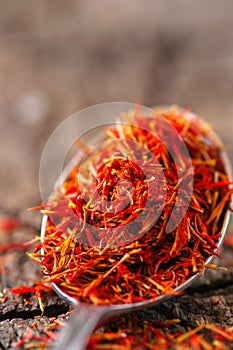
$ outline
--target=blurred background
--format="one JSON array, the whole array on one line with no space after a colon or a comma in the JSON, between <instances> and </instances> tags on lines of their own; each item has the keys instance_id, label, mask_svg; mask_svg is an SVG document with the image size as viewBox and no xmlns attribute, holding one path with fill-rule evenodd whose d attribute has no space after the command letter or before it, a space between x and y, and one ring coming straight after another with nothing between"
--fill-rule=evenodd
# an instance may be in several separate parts
<instances>
[{"instance_id":1,"label":"blurred background","mask_svg":"<svg viewBox=\"0 0 233 350\"><path fill-rule=\"evenodd\" d=\"M98 103L116 101L134 102L138 101L147 106L159 104L178 104L191 107L212 125L223 140L232 160L233 153L233 2L228 0L178 0L174 1L140 0L117 1L109 0L66 0L46 1L48 0L0 1L0 169L0 210L4 212L25 213L25 208L40 204L38 177L40 157L48 137L55 128L70 115L81 109Z\"/></svg>"}]
</instances>

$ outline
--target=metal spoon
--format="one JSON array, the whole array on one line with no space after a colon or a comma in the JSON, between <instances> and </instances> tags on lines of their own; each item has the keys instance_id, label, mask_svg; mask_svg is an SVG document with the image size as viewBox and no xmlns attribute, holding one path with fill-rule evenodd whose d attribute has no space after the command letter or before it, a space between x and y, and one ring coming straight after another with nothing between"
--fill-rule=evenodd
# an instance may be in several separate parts
<instances>
[{"instance_id":1,"label":"metal spoon","mask_svg":"<svg viewBox=\"0 0 233 350\"><path fill-rule=\"evenodd\" d=\"M154 300L147 300L131 304L123 304L98 306L81 302L65 293L54 283L51 284L56 293L74 308L74 312L67 325L62 331L55 345L55 349L59 350L63 350L67 349L72 350L81 350L85 349L89 338L100 321L107 318L123 313L130 312L146 308L152 307L159 304L172 297L172 295L161 295ZM175 292L181 292L191 285L200 277L201 273L197 273L187 280L187 281L175 288ZM230 216L230 211L227 210L223 222L220 239L217 246L218 248L222 245L227 228ZM225 152L221 152L220 156L226 172L231 179L231 169L230 162ZM42 241L45 235L46 227L48 216L44 215L42 220L41 233ZM214 256L210 256L206 261L207 265L213 260ZM69 174L67 170L63 174L63 181L66 177L65 174ZM217 135L213 135L218 139Z\"/></svg>"}]
</instances>

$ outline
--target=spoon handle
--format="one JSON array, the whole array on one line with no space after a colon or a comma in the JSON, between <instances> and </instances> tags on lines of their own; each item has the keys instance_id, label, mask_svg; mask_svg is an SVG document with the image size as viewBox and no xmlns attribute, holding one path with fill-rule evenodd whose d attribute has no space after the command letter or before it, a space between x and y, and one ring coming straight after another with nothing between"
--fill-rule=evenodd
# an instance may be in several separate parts
<instances>
[{"instance_id":1,"label":"spoon handle","mask_svg":"<svg viewBox=\"0 0 233 350\"><path fill-rule=\"evenodd\" d=\"M87 344L90 337L99 322L104 316L107 312L108 308L104 307L99 307L87 304L80 303L75 309L66 327L62 330L60 335L58 339L53 348L55 350L82 350L86 349Z\"/></svg>"}]
</instances>

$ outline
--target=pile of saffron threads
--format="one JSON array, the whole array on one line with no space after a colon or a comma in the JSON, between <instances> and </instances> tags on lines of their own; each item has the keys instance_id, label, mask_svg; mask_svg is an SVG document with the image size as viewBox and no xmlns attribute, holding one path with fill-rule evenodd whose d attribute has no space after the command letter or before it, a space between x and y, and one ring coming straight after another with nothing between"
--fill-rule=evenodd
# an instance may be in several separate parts
<instances>
[{"instance_id":1,"label":"pile of saffron threads","mask_svg":"<svg viewBox=\"0 0 233 350\"><path fill-rule=\"evenodd\" d=\"M185 333L182 333L184 327L179 327L180 319L174 319L162 321L154 321L149 322L145 320L140 320L135 316L129 319L122 317L117 322L118 328L117 330L110 325L111 330L105 331L99 330L92 335L87 346L87 350L97 350L101 349L110 350L129 350L133 349L154 350L158 350L162 349L167 350L171 349L178 350L190 349L207 350L228 350L233 341L233 329L230 327L225 329L216 325L207 323L194 328L187 328ZM40 330L40 323L37 321L31 324L24 333L23 339L14 344L14 348L45 350L52 346L58 335L58 330L64 326L64 320L53 318L47 319L47 327L40 336L37 331Z\"/></svg>"},{"instance_id":2,"label":"pile of saffron threads","mask_svg":"<svg viewBox=\"0 0 233 350\"><path fill-rule=\"evenodd\" d=\"M169 111L154 111L153 115L145 117L141 111L134 111L125 115L126 124L106 129L106 143L82 163L74 167L53 196L43 206L42 213L48 215L47 225L44 238L31 257L42 266L46 282L55 282L65 293L82 301L97 304L133 303L150 299L155 299L162 294L173 294L175 288L183 283L194 274L205 270L207 258L217 253L217 245L220 238L225 214L228 209L232 193L229 178L221 157L223 147L212 131L210 127L196 116L188 117L189 111L172 107ZM184 176L178 177L177 165L162 141L170 138L169 142L176 142L167 132L167 121L174 127L186 146L191 160L193 176L185 170ZM179 202L181 214L183 209L183 204L189 202L188 208L179 224L170 232L166 233L166 227L177 200L180 181L185 182L188 190L192 185L191 198L184 192ZM154 224L146 230L148 223L148 216L160 210L161 214ZM141 166L146 157L140 153L140 146L148 150L146 178ZM131 149L135 162L124 156L124 149L129 151L132 141L139 146ZM181 158L180 167L186 169L189 160L180 154L177 147L176 159ZM134 241L135 229L144 230L144 234ZM111 205L120 198L120 204L127 203L123 208ZM133 223L142 212L141 221L134 228ZM121 139L119 153L113 145ZM126 191L129 181L133 187L133 191ZM103 205L109 202L109 209L103 211ZM126 180L126 186L116 188L118 183L123 184ZM149 186L155 198L148 195ZM86 186L80 186L80 182L84 178ZM165 198L165 203L160 202L160 198ZM166 123L161 122L161 116Z\"/></svg>"}]
</instances>

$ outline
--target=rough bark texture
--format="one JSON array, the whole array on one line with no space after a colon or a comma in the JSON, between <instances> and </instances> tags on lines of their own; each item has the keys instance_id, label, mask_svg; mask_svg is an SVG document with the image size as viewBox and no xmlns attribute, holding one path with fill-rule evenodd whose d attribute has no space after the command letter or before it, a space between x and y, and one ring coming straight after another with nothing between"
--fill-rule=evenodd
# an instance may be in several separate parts
<instances>
[{"instance_id":1,"label":"rough bark texture","mask_svg":"<svg viewBox=\"0 0 233 350\"><path fill-rule=\"evenodd\" d=\"M39 233L40 214L26 212L26 208L40 204L38 177L40 156L47 139L56 126L69 115L84 107L107 101L124 101L133 102L139 100L145 105L175 103L191 106L214 126L225 143L231 159L233 155L233 105L232 101L233 81L233 48L232 43L233 23L232 19L233 3L226 0L189 1L183 0L163 2L159 1L101 1L67 1L57 0L55 4L46 0L34 1L0 1L0 141L0 182L0 216L17 216L23 220L25 226L12 232L0 231L0 245L29 240ZM141 319L164 320L168 318L180 318L182 322L179 326L182 332L187 326L194 327L204 322L210 322L224 327L233 325L233 248L225 247L222 252L223 260L219 260L218 264L229 267L228 271L210 271L182 296L174 298L159 306L137 313ZM23 250L9 253L6 261L1 260L5 255L0 253L0 349L11 349L21 340L26 329L35 322L34 317L41 314L37 299L29 294L27 301L23 296L12 295L9 289L32 284L40 278L40 270L27 256ZM35 334L41 335L47 327L49 317L63 315L70 307L53 293L44 296L45 311L43 317L37 319ZM35 96L36 108L26 102L29 96ZM233 225L227 231L233 235Z\"/></svg>"}]
</instances>

